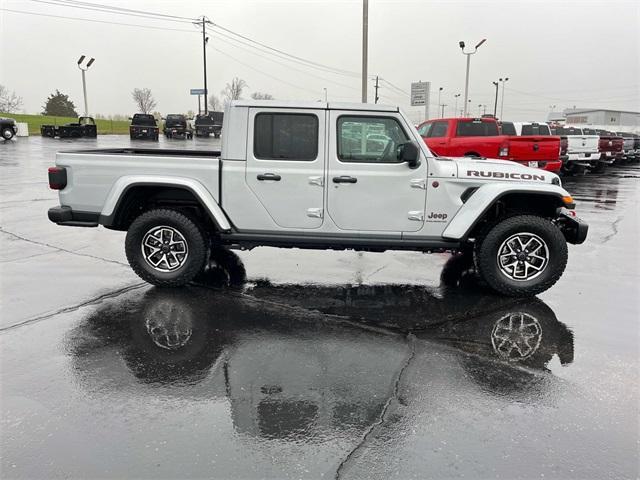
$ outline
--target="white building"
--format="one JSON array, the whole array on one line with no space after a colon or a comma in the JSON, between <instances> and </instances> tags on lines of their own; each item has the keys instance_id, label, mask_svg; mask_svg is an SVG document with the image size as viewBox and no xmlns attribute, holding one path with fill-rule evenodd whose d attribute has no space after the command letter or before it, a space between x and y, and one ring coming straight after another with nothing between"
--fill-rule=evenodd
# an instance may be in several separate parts
<instances>
[{"instance_id":1,"label":"white building","mask_svg":"<svg viewBox=\"0 0 640 480\"><path fill-rule=\"evenodd\" d=\"M610 130L629 131L636 131L640 130L640 112L622 111L601 109L573 108L563 110L567 125L586 126L594 126Z\"/></svg>"}]
</instances>

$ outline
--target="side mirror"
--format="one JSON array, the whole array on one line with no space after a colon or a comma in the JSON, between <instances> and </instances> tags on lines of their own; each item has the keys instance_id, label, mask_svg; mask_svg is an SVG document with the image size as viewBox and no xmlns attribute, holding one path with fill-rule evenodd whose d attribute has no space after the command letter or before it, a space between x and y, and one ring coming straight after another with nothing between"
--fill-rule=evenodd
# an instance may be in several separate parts
<instances>
[{"instance_id":1,"label":"side mirror","mask_svg":"<svg viewBox=\"0 0 640 480\"><path fill-rule=\"evenodd\" d=\"M399 153L399 159L407 163L410 169L414 169L419 167L421 163L420 160L420 150L418 146L415 142L408 142L401 145Z\"/></svg>"}]
</instances>

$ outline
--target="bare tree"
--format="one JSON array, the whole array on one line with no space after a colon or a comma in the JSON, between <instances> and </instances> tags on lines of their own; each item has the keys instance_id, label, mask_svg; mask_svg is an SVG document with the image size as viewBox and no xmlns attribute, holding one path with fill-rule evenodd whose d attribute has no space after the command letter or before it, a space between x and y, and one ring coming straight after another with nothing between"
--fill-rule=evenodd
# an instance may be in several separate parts
<instances>
[{"instance_id":1,"label":"bare tree","mask_svg":"<svg viewBox=\"0 0 640 480\"><path fill-rule=\"evenodd\" d=\"M149 88L142 88L144 89L135 88L132 92L132 97L139 111L146 114L151 113L157 104Z\"/></svg>"},{"instance_id":2,"label":"bare tree","mask_svg":"<svg viewBox=\"0 0 640 480\"><path fill-rule=\"evenodd\" d=\"M251 98L255 100L270 100L274 99L273 95L272 95L268 93L259 92L255 92L251 94Z\"/></svg>"},{"instance_id":3,"label":"bare tree","mask_svg":"<svg viewBox=\"0 0 640 480\"><path fill-rule=\"evenodd\" d=\"M242 93L244 89L248 86L244 80L238 77L234 77L231 82L226 84L225 88L223 89L221 93L224 98L224 103L225 107L231 100L241 99Z\"/></svg>"},{"instance_id":4,"label":"bare tree","mask_svg":"<svg viewBox=\"0 0 640 480\"><path fill-rule=\"evenodd\" d=\"M223 108L222 103L219 97L214 94L211 94L208 99L209 105L210 110L215 111L221 111Z\"/></svg>"},{"instance_id":5,"label":"bare tree","mask_svg":"<svg viewBox=\"0 0 640 480\"><path fill-rule=\"evenodd\" d=\"M14 113L22 107L23 101L22 97L18 96L15 92L11 92L4 86L0 84L0 112Z\"/></svg>"}]
</instances>

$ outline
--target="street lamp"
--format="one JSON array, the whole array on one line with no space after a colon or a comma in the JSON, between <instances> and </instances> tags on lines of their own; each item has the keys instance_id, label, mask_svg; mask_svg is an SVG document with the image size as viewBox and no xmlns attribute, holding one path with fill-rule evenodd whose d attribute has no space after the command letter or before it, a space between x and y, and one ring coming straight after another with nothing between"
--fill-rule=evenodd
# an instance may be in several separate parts
<instances>
[{"instance_id":1,"label":"street lamp","mask_svg":"<svg viewBox=\"0 0 640 480\"><path fill-rule=\"evenodd\" d=\"M454 117L457 113L457 108L458 98L462 95L460 94L455 94L454 96L455 100Z\"/></svg>"},{"instance_id":2,"label":"street lamp","mask_svg":"<svg viewBox=\"0 0 640 480\"><path fill-rule=\"evenodd\" d=\"M497 109L498 93L499 83L495 81L492 81L492 83L495 87L495 93L494 112L494 117L496 117L497 113Z\"/></svg>"},{"instance_id":3,"label":"street lamp","mask_svg":"<svg viewBox=\"0 0 640 480\"><path fill-rule=\"evenodd\" d=\"M439 87L438 96L438 110L440 110L441 100L441 93L443 89L443 87ZM442 117L443 116L439 117L442 118Z\"/></svg>"},{"instance_id":4,"label":"street lamp","mask_svg":"<svg viewBox=\"0 0 640 480\"><path fill-rule=\"evenodd\" d=\"M486 42L486 39L482 39L474 48L474 50L470 52L464 52L465 46L465 42L460 40L459 45L463 54L467 56L466 70L465 89L465 109L467 109L468 92L469 82L470 58L470 56L476 53L478 48L484 43ZM465 111L465 115L467 115L469 111Z\"/></svg>"},{"instance_id":5,"label":"street lamp","mask_svg":"<svg viewBox=\"0 0 640 480\"><path fill-rule=\"evenodd\" d=\"M325 104L328 100L328 95L327 88L325 87L323 87L325 100Z\"/></svg>"},{"instance_id":6,"label":"street lamp","mask_svg":"<svg viewBox=\"0 0 640 480\"><path fill-rule=\"evenodd\" d=\"M84 98L84 117L88 116L88 106L86 84L85 73L94 62L95 60L94 58L90 58L90 60L84 66L82 65L86 57L85 55L82 55L77 62L78 67L82 73L83 92Z\"/></svg>"},{"instance_id":7,"label":"street lamp","mask_svg":"<svg viewBox=\"0 0 640 480\"><path fill-rule=\"evenodd\" d=\"M505 77L507 78L499 78L499 82L503 83L502 84L502 89L501 108L501 113L500 118L502 121L503 117L504 95L505 93L505 84L509 79L509 77Z\"/></svg>"}]
</instances>

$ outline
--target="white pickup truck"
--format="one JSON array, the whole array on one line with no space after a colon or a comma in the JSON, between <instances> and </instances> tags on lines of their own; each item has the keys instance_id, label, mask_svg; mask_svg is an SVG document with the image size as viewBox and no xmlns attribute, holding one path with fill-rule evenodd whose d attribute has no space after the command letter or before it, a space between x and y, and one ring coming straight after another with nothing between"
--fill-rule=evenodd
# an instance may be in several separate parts
<instances>
[{"instance_id":1,"label":"white pickup truck","mask_svg":"<svg viewBox=\"0 0 640 480\"><path fill-rule=\"evenodd\" d=\"M514 296L534 295L552 286L564 272L568 256L566 243L583 243L589 227L573 215L574 202L557 175L507 161L436 157L431 153L407 117L395 106L312 102L233 101L226 110L221 151L166 150L125 148L58 152L55 166L49 169L49 187L59 190L60 206L49 209L48 218L59 225L95 227L100 224L111 229L126 231L125 251L131 267L144 281L163 286L182 286L193 279L227 248L249 249L260 246L377 251L393 250L448 251L459 253L495 291Z\"/></svg>"},{"instance_id":2,"label":"white pickup truck","mask_svg":"<svg viewBox=\"0 0 640 480\"><path fill-rule=\"evenodd\" d=\"M599 139L599 135L588 135L583 132L581 128L566 126L551 127L552 134L568 138L568 158L563 166L563 171L567 173L582 173L587 169L593 167L595 162L600 161Z\"/></svg>"}]
</instances>

